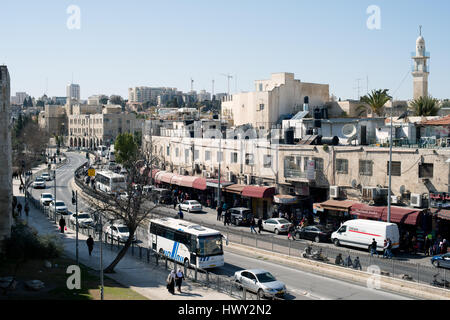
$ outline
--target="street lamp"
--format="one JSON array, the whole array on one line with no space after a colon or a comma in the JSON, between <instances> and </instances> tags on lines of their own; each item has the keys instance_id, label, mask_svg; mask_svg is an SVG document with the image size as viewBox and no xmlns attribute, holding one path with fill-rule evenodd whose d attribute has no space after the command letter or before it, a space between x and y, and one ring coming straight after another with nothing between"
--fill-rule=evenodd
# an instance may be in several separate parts
<instances>
[{"instance_id":1,"label":"street lamp","mask_svg":"<svg viewBox=\"0 0 450 320\"><path fill-rule=\"evenodd\" d=\"M72 205L73 203L76 207L76 216L75 214L76 220L76 261L77 265L79 264L79 260L78 239L79 226L78 221L78 198L77 191L74 192L72 189Z\"/></svg>"}]
</instances>

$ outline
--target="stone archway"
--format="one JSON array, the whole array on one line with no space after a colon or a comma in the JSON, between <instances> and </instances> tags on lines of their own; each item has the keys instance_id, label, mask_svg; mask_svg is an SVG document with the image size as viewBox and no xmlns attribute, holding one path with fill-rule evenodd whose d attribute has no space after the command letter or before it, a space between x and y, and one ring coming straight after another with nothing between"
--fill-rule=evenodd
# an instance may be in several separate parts
<instances>
[{"instance_id":1,"label":"stone archway","mask_svg":"<svg viewBox=\"0 0 450 320\"><path fill-rule=\"evenodd\" d=\"M69 144L72 149L73 145L73 139L71 136L70 141L70 143Z\"/></svg>"}]
</instances>

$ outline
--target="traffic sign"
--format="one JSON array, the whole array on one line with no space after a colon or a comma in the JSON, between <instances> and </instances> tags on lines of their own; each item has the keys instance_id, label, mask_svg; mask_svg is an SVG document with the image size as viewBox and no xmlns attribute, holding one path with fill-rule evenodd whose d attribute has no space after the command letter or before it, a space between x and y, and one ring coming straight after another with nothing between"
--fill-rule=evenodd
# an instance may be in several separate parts
<instances>
[{"instance_id":1,"label":"traffic sign","mask_svg":"<svg viewBox=\"0 0 450 320\"><path fill-rule=\"evenodd\" d=\"M95 177L95 169L89 169L88 172L88 176L91 177Z\"/></svg>"}]
</instances>

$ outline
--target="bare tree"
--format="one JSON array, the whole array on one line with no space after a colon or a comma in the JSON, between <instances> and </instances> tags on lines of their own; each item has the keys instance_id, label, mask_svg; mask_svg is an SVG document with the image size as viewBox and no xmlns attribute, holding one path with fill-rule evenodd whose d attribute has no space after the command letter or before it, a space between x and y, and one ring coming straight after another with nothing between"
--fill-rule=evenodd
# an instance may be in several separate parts
<instances>
[{"instance_id":1,"label":"bare tree","mask_svg":"<svg viewBox=\"0 0 450 320\"><path fill-rule=\"evenodd\" d=\"M121 135L117 138L115 146L117 162L121 163L127 172L126 189L127 197L122 197L118 194L108 195L99 190L95 190L96 197L88 200L91 211L100 214L110 220L120 220L129 228L129 236L122 249L111 263L104 271L106 273L113 273L115 267L125 255L127 251L132 244L137 229L145 219L149 218L151 214L158 206L154 204L147 208L143 206L144 202L149 199L148 195L143 193L143 187L150 183L152 176L151 167L155 159L151 157L149 152L142 151L137 145L131 134L126 133Z\"/></svg>"}]
</instances>

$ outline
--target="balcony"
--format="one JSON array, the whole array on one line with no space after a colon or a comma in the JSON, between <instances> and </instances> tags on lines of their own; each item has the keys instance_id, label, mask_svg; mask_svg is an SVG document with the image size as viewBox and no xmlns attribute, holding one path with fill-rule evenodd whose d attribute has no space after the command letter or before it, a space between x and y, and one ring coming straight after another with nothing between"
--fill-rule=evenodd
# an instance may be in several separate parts
<instances>
[{"instance_id":1,"label":"balcony","mask_svg":"<svg viewBox=\"0 0 450 320\"><path fill-rule=\"evenodd\" d=\"M424 55L423 56L417 55L416 54L415 50L414 52L411 52L411 58L428 58L429 60L430 56L430 52L426 51Z\"/></svg>"},{"instance_id":2,"label":"balcony","mask_svg":"<svg viewBox=\"0 0 450 320\"><path fill-rule=\"evenodd\" d=\"M418 68L418 66L412 65L411 68L411 72L425 72L429 73L430 72L430 68L427 64L427 66L422 66L422 68Z\"/></svg>"}]
</instances>

